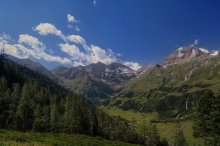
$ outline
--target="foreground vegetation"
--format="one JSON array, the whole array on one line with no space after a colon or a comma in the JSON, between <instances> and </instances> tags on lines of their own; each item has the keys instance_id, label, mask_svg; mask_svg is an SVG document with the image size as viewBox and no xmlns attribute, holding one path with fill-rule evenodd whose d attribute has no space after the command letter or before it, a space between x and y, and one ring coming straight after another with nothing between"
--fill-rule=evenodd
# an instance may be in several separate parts
<instances>
[{"instance_id":1,"label":"foreground vegetation","mask_svg":"<svg viewBox=\"0 0 220 146\"><path fill-rule=\"evenodd\" d=\"M33 133L31 132L27 133L12 131L0 130L0 146L138 146L136 145L135 145L118 141L112 141L104 139L100 137L91 137L84 135L77 134L73 135L65 134L60 134L40 133Z\"/></svg>"}]
</instances>

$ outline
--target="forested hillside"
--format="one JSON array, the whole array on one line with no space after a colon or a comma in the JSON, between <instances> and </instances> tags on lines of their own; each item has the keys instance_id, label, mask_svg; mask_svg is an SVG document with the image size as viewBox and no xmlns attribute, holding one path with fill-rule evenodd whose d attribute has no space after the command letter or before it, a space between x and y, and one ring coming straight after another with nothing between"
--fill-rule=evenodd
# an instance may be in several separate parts
<instances>
[{"instance_id":1,"label":"forested hillside","mask_svg":"<svg viewBox=\"0 0 220 146\"><path fill-rule=\"evenodd\" d=\"M127 121L117 117L111 117L104 113L98 110L90 103L79 96L70 92L52 81L48 78L23 66L18 65L2 56L0 56L0 122L0 128L22 131L55 132L55 133L62 132L71 134L78 133L86 134L94 136L98 135L108 139L118 139L124 141L135 143L143 143L143 138L139 136Z\"/></svg>"}]
</instances>

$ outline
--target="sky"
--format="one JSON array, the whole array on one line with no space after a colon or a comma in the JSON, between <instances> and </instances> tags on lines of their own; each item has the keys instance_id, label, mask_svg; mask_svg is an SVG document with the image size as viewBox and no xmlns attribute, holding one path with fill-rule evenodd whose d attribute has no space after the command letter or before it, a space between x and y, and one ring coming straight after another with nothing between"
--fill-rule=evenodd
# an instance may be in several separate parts
<instances>
[{"instance_id":1,"label":"sky","mask_svg":"<svg viewBox=\"0 0 220 146\"><path fill-rule=\"evenodd\" d=\"M107 64L114 62L118 62L128 66L135 70L139 69L143 65L149 63L158 63L165 57L178 47L184 45L192 43L195 40L199 40L199 46L213 50L220 50L220 1L216 0L126 0L27 0L1 0L0 5L0 49L7 53L19 58L29 58L42 64L48 68L51 69L57 66L64 65L69 67L83 65L100 62Z\"/></svg>"}]
</instances>

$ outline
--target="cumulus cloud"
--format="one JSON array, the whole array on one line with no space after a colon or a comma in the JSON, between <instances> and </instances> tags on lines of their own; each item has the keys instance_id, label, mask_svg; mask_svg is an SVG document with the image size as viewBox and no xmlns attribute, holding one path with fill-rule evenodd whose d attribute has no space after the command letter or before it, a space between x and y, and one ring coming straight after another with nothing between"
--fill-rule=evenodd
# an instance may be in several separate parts
<instances>
[{"instance_id":1,"label":"cumulus cloud","mask_svg":"<svg viewBox=\"0 0 220 146\"><path fill-rule=\"evenodd\" d=\"M23 34L19 35L19 38L18 43L23 43L28 45L33 48L41 49L45 49L45 47L42 42L41 43L38 39L27 34Z\"/></svg>"},{"instance_id":2,"label":"cumulus cloud","mask_svg":"<svg viewBox=\"0 0 220 146\"><path fill-rule=\"evenodd\" d=\"M2 49L4 49L4 53L6 53L21 59L28 58L28 56L24 54L25 53L21 50L17 48L17 45L5 44L4 45Z\"/></svg>"},{"instance_id":3,"label":"cumulus cloud","mask_svg":"<svg viewBox=\"0 0 220 146\"><path fill-rule=\"evenodd\" d=\"M134 70L137 70L141 68L142 67L138 64L140 63L126 61L124 61L121 63L129 67Z\"/></svg>"},{"instance_id":4,"label":"cumulus cloud","mask_svg":"<svg viewBox=\"0 0 220 146\"><path fill-rule=\"evenodd\" d=\"M21 59L24 58L32 57L38 59L42 59L49 62L57 62L63 64L70 65L72 64L71 60L67 58L54 55L48 54L45 49L46 49L42 42L41 42L36 38L27 34L20 34L17 43L12 43L5 37L0 38L0 48L4 50L5 52L6 53ZM28 46L23 46L26 45Z\"/></svg>"},{"instance_id":5,"label":"cumulus cloud","mask_svg":"<svg viewBox=\"0 0 220 146\"><path fill-rule=\"evenodd\" d=\"M41 23L36 26L33 30L37 32L38 34L46 36L47 35L53 35L57 36L65 42L58 45L60 49L65 55L67 57L62 57L58 55L54 55L54 53L47 48L45 44L44 44L37 38L27 34L20 34L18 40L13 42L9 36L4 34L5 35L0 35L0 49L4 48L5 52L19 58L25 58L32 57L38 59L42 59L49 62L57 62L66 65L78 66L81 65L87 65L93 63L101 62L105 64L110 64L114 62L118 62L130 67L134 70L138 70L141 66L135 62L123 61L118 58L122 55L117 54L119 53L115 53L110 49L106 49L96 45L91 44L87 44L86 40L82 36L74 34L70 35L64 35L61 30L58 29L53 25L49 23ZM75 18L70 15L68 21L73 22Z\"/></svg>"},{"instance_id":6,"label":"cumulus cloud","mask_svg":"<svg viewBox=\"0 0 220 146\"><path fill-rule=\"evenodd\" d=\"M108 49L110 50L105 50L99 47L100 46L91 45L89 49L90 53L89 51L89 56L88 58L91 63L94 63L101 62L105 64L110 64L114 62L117 62L118 60L115 56L113 52L111 51L113 50Z\"/></svg>"},{"instance_id":7,"label":"cumulus cloud","mask_svg":"<svg viewBox=\"0 0 220 146\"><path fill-rule=\"evenodd\" d=\"M81 65L85 65L93 63L101 62L107 64L109 64L117 61L117 59L111 50L109 50L107 51L99 47L94 45L88 46L88 50L85 50L85 52L81 51L76 45L72 44L73 45L67 44L60 44L60 47L62 51L71 56L71 58L75 61L73 62L78 62L74 65L77 65L79 61Z\"/></svg>"},{"instance_id":8,"label":"cumulus cloud","mask_svg":"<svg viewBox=\"0 0 220 146\"><path fill-rule=\"evenodd\" d=\"M70 56L73 57L74 60L81 61L85 60L86 56L83 52L80 51L80 50L76 45L72 44L73 45L67 44L60 44L60 47L62 51L66 53Z\"/></svg>"},{"instance_id":9,"label":"cumulus cloud","mask_svg":"<svg viewBox=\"0 0 220 146\"><path fill-rule=\"evenodd\" d=\"M136 70L140 68L139 64L135 62L121 61L116 57L121 56L117 54L116 54L110 49L104 49L96 45L88 45L86 41L82 36L73 34L71 35L65 35L58 29L53 25L48 23L40 23L35 29L39 34L43 35L47 35L52 34L58 36L66 42L65 44L60 44L60 50L70 56L74 66L81 65L85 65L93 63L101 62L107 64L109 64L115 62L120 62L125 65L128 66L134 70ZM76 45L80 45L80 48L76 46Z\"/></svg>"},{"instance_id":10,"label":"cumulus cloud","mask_svg":"<svg viewBox=\"0 0 220 146\"><path fill-rule=\"evenodd\" d=\"M67 36L67 37L69 41L77 44L82 44L80 45L84 46L86 45L86 41L85 40L82 36L78 35L71 35Z\"/></svg>"},{"instance_id":11,"label":"cumulus cloud","mask_svg":"<svg viewBox=\"0 0 220 146\"><path fill-rule=\"evenodd\" d=\"M38 31L38 34L42 35L46 36L44 35L49 35L49 34L58 36L65 40L65 36L63 35L61 30L59 30L53 25L49 23L41 23L34 28L34 29L37 33Z\"/></svg>"}]
</instances>

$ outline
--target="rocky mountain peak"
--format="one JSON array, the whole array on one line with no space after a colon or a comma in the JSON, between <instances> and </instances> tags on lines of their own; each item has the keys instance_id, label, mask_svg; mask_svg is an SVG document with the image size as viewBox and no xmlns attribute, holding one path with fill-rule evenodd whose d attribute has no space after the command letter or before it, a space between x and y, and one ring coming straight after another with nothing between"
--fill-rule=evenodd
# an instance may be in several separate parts
<instances>
[{"instance_id":1,"label":"rocky mountain peak","mask_svg":"<svg viewBox=\"0 0 220 146\"><path fill-rule=\"evenodd\" d=\"M217 56L219 53L219 51L214 51L203 48L200 48L198 45L198 41L193 41L195 42L189 45L180 47L176 49L176 50L163 60L160 64L165 67L169 65L177 64L182 63L189 62L189 61L197 59L197 60L211 58Z\"/></svg>"},{"instance_id":2,"label":"rocky mountain peak","mask_svg":"<svg viewBox=\"0 0 220 146\"><path fill-rule=\"evenodd\" d=\"M118 63L114 63L107 65L100 62L97 63L95 63L85 66L81 66L70 68L69 69L64 67L65 68L55 69L53 70L53 74L57 75L63 78L70 79L76 76L76 74L81 74L82 76L82 71L84 76L85 74L91 78L97 81L100 81L105 82L109 84L120 84L136 76L136 75L135 71L128 67L122 64ZM78 77L80 76L78 75L77 75Z\"/></svg>"}]
</instances>

